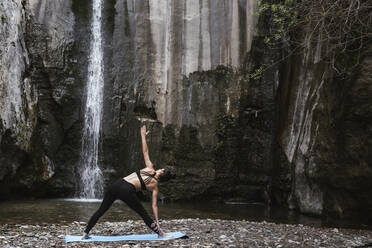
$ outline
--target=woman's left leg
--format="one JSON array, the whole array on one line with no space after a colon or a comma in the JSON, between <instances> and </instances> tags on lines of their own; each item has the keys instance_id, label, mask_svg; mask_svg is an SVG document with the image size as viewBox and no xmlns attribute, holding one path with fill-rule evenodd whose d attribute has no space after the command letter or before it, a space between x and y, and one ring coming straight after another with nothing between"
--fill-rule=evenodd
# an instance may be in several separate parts
<instances>
[{"instance_id":1,"label":"woman's left leg","mask_svg":"<svg viewBox=\"0 0 372 248\"><path fill-rule=\"evenodd\" d=\"M115 196L111 190L108 190L105 194L104 198L99 208L93 215L90 219L85 230L85 232L87 235L97 222L100 217L108 210L116 199Z\"/></svg>"}]
</instances>

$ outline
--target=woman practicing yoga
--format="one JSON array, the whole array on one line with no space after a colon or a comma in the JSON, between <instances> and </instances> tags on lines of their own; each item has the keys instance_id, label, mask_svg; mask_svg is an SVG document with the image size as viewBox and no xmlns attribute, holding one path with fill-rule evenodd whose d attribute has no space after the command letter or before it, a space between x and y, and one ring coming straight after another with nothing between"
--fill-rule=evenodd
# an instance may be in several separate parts
<instances>
[{"instance_id":1,"label":"woman practicing yoga","mask_svg":"<svg viewBox=\"0 0 372 248\"><path fill-rule=\"evenodd\" d=\"M142 169L123 178L118 179L115 183L108 187L106 191L102 202L99 208L90 219L84 232L83 239L87 239L89 238L88 234L98 220L110 207L115 200L119 199L126 203L133 210L140 215L148 227L153 231L158 234L158 237L163 238L169 238L170 236L163 232L159 225L157 201L159 189L158 188L158 180L165 181L170 180L170 175L169 170L165 169L154 170L154 166L150 160L146 137L149 132L146 131L146 126L142 126L141 131L142 145L142 149L145 162L146 168ZM137 197L136 192L142 190L147 190L152 191L152 208L156 222L154 222L142 205Z\"/></svg>"}]
</instances>

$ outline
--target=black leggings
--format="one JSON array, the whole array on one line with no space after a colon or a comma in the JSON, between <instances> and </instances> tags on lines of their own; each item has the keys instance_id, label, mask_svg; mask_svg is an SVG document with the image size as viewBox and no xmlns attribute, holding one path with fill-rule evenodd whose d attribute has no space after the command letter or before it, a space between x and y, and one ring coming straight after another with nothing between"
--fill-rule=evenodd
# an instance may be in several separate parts
<instances>
[{"instance_id":1,"label":"black leggings","mask_svg":"<svg viewBox=\"0 0 372 248\"><path fill-rule=\"evenodd\" d=\"M99 208L93 215L90 219L84 233L89 233L100 217L108 210L115 200L119 199L126 203L126 204L138 214L140 215L148 227L156 233L159 234L159 230L156 224L155 224L142 205L137 196L135 186L129 183L120 177L115 183L108 187L103 200Z\"/></svg>"}]
</instances>

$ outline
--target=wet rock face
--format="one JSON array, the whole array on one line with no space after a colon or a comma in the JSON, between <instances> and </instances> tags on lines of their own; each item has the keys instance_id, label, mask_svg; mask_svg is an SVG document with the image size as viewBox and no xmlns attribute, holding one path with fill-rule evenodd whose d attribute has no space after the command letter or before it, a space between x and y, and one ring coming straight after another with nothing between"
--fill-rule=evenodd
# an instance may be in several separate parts
<instances>
[{"instance_id":1,"label":"wet rock face","mask_svg":"<svg viewBox=\"0 0 372 248\"><path fill-rule=\"evenodd\" d=\"M340 217L344 217L356 214L363 214L366 218L370 218L371 201L365 196L372 194L370 184L371 168L370 145L368 141L371 136L370 118L371 106L371 88L370 84L371 60L368 51L363 51L365 55L360 65L360 69L352 79L339 78L327 64L321 62L314 49L310 49L302 55L294 57L287 68L287 77L283 77L280 87L279 100L281 106L279 135L280 145L276 166L278 170L278 177L274 178L274 190L285 189L288 194L282 198L277 195L279 203L287 200L290 207L298 209L303 213L334 215ZM284 187L280 184L286 181L289 186ZM293 64L302 65L297 67Z\"/></svg>"},{"instance_id":2,"label":"wet rock face","mask_svg":"<svg viewBox=\"0 0 372 248\"><path fill-rule=\"evenodd\" d=\"M255 29L253 11L257 7L250 1L171 1L167 0L159 1L130 1L123 0L115 2L115 6L106 6L106 11L115 13L115 19L105 21L113 26L107 26L106 41L113 56L106 59L106 73L108 82L112 82L110 87L106 85L107 91L112 92L111 97L116 97L112 101L113 107L120 109L120 98L129 97L143 101L148 107L154 107L157 115L157 119L165 125L172 124L179 126L185 125L196 125L196 120L189 120L185 114L184 106L179 104L184 102L183 98L193 96L177 93L188 87L182 84L183 77L193 72L214 69L219 65L239 67L243 61L245 53L250 49L251 42ZM125 90L126 96L122 96Z\"/></svg>"},{"instance_id":3,"label":"wet rock face","mask_svg":"<svg viewBox=\"0 0 372 248\"><path fill-rule=\"evenodd\" d=\"M252 13L257 7L254 1L119 1L106 3L104 13L113 13L115 18L107 17L104 21L106 27L105 37L106 47L105 54L113 54L105 57L105 107L103 121L103 150L106 175L113 178L144 166L141 152L138 117L155 118L159 123L146 123L153 130L149 141L151 158L158 168L169 166L178 174L176 179L165 186L166 197L174 199L187 198L214 193L221 196L225 193L219 190L226 188L226 192L233 192L237 190L233 179L239 171L235 162L235 150L238 145L239 140L233 128L220 123L228 119L237 124L240 113L241 92L246 85L245 70L237 70L243 63L246 54L251 48L252 39L255 32L257 19ZM231 130L229 137L217 135L218 125ZM245 189L236 194L242 196L251 189ZM223 146L231 151L222 154ZM221 183L220 188L216 188L217 181Z\"/></svg>"},{"instance_id":4,"label":"wet rock face","mask_svg":"<svg viewBox=\"0 0 372 248\"><path fill-rule=\"evenodd\" d=\"M326 110L328 103L322 102L321 95L324 89L331 80L331 75L327 74L331 70L326 70L324 64L316 63L312 53L307 56L294 58L293 63L301 63L301 66L297 68L292 72L293 80L285 79L280 89L281 97L282 100L281 105L287 104L287 108L283 108L283 112L280 113L280 118L285 122L282 127L280 135L281 145L284 152L289 163L292 167L290 171L292 180L291 191L289 198L289 205L293 208L298 208L304 212L321 214L323 210L323 192L320 188L319 184L315 183L317 180L317 168L318 164L317 160L322 154L312 152L317 149L315 143L328 138L330 135L324 136L318 134L320 130L319 125L324 124L325 132L329 130L329 123L321 120L325 117L320 114ZM286 87L285 82L291 85ZM324 145L330 145L328 141Z\"/></svg>"},{"instance_id":5,"label":"wet rock face","mask_svg":"<svg viewBox=\"0 0 372 248\"><path fill-rule=\"evenodd\" d=\"M254 1L125 1L105 1L103 20L105 43L105 93L102 138L102 163L108 182L111 178L144 166L140 148L139 123L135 118L147 111L161 123L154 124L153 141L149 141L153 159L158 166L172 165L179 171L179 179L186 177L177 193L183 192L191 186L186 175L191 171L197 182L190 197L208 189L213 183L216 172L223 170L228 175L223 163L216 169L214 164L216 159L216 144L220 138L222 143L227 140L216 135L218 116L236 121L239 115L239 107L241 72L234 72L230 67L237 68L243 61L246 52L250 50L256 19L253 13L257 7ZM22 46L17 44L19 57L27 55L14 75L26 75L23 83L22 76L16 80L26 93L19 90L9 95L25 100L30 110L28 130L25 134L27 147L19 146L17 140L20 136L17 127L10 127L9 120L15 117L2 116L3 124L2 134L8 128L14 137L14 146L29 155L25 166L32 169L32 177L28 182L27 187L34 185L48 185L42 194L68 194L74 190L74 173L79 160L81 129L90 34L91 2L86 0L60 1L29 0L3 9L19 12L19 18L13 21L14 26L22 27L22 32L14 32ZM19 122L25 122L22 111L28 108L21 106L20 99L16 105ZM2 38L7 42L6 47L12 46L7 40L11 33ZM237 141L234 136L229 144L234 147ZM223 158L233 166L233 158ZM205 73L188 74L205 70L213 70ZM3 97L8 102L15 100ZM22 173L13 169L18 176ZM219 64L226 66L218 69ZM175 196L175 191L169 194Z\"/></svg>"},{"instance_id":6,"label":"wet rock face","mask_svg":"<svg viewBox=\"0 0 372 248\"><path fill-rule=\"evenodd\" d=\"M6 65L6 60L11 60L5 56L12 56L11 71L4 71L1 83L12 90L6 90L6 96L1 96L1 101L5 101L2 113L7 113L0 118L2 122L0 136L2 140L1 150L3 154L1 166L7 168L10 164L12 169L2 169L7 173L1 184L7 185L3 191L12 192L16 190L19 194L33 192L32 195L43 195L55 192L71 192L74 185L73 175L74 169L74 152L79 152L79 138L80 126L79 121L81 95L78 69L75 70L78 54L74 54L74 34L73 29L75 20L73 14L70 1L24 1L14 2L13 6L7 6L11 1L6 1L2 6L1 10L5 10L3 28L5 37L1 38L2 46L8 51L2 58ZM5 22L7 12L12 17ZM19 49L14 53L10 51ZM11 111L6 110L10 107Z\"/></svg>"},{"instance_id":7,"label":"wet rock face","mask_svg":"<svg viewBox=\"0 0 372 248\"><path fill-rule=\"evenodd\" d=\"M338 96L336 108L338 115L336 115L334 125L330 128L334 129L336 145L336 163L321 169L321 175L325 177L323 182L327 188L325 200L325 204L327 207L327 212L341 217L350 215L356 212L362 214L371 221L371 216L372 202L369 196L372 194L371 180L372 172L371 142L372 132L372 104L371 100L372 94L371 78L372 72L372 63L371 50L371 45L367 50L363 52L363 58L360 64L360 69L355 77L350 81L334 80L344 86Z\"/></svg>"},{"instance_id":8,"label":"wet rock face","mask_svg":"<svg viewBox=\"0 0 372 248\"><path fill-rule=\"evenodd\" d=\"M31 150L31 136L36 123L35 114L35 106L37 99L34 87L26 75L26 69L30 62L28 53L25 43L26 17L27 15L22 1L2 1L0 4L0 67L0 103L0 179L1 183L7 182L9 186L13 184L20 168L26 167L30 160L26 152ZM1 186L2 192L5 195L9 193L7 187ZM23 184L28 184L27 179L25 179Z\"/></svg>"},{"instance_id":9,"label":"wet rock face","mask_svg":"<svg viewBox=\"0 0 372 248\"><path fill-rule=\"evenodd\" d=\"M0 50L1 67L0 72L1 78L0 85L1 89L0 94L0 104L1 132L3 133L8 129L13 129L15 135L20 137L18 139L24 138L25 143L29 142L30 136L28 128L33 123L27 123L28 119L23 110L25 109L32 108L32 97L31 93L32 89L28 81L23 82L26 67L29 62L27 51L25 45L24 36L26 25L25 21L26 15L21 1L14 1L12 2L6 1L1 3L0 13L1 17ZM25 127L16 126L20 123ZM7 82L13 82L11 85Z\"/></svg>"}]
</instances>

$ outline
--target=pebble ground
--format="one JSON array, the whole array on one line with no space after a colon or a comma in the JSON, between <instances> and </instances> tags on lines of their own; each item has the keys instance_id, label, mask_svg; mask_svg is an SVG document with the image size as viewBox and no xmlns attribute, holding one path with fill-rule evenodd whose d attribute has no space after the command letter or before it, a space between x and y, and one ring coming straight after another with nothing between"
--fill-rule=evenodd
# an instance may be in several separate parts
<instances>
[{"instance_id":1,"label":"pebble ground","mask_svg":"<svg viewBox=\"0 0 372 248\"><path fill-rule=\"evenodd\" d=\"M134 242L90 243L70 243L66 246L64 239L65 234L74 235L81 235L86 224L82 222L75 222L68 224L48 224L34 225L6 224L0 226L0 247L4 248L33 247L31 248L58 247L87 247L92 248L97 247L135 247L139 248L158 247L270 247L274 248L295 247L333 247L337 248L346 247L355 248L372 247L372 230L363 230L328 228L312 227L300 225L277 224L273 223L208 219L179 219L177 220L162 220L161 225L162 229L168 232L180 231L188 235L189 239L180 239L168 241ZM150 233L142 221L127 221L125 222L102 222L97 224L91 232L91 235L125 235L146 233Z\"/></svg>"}]
</instances>

